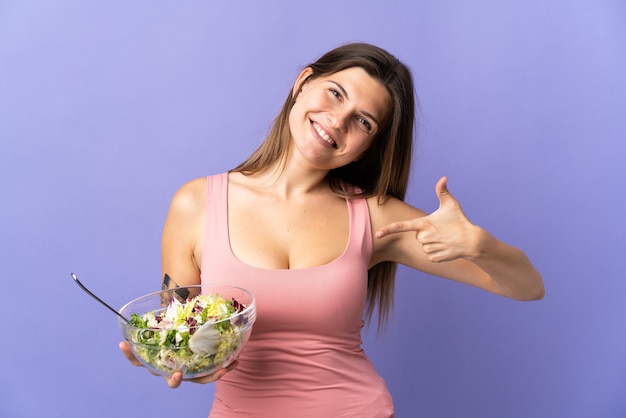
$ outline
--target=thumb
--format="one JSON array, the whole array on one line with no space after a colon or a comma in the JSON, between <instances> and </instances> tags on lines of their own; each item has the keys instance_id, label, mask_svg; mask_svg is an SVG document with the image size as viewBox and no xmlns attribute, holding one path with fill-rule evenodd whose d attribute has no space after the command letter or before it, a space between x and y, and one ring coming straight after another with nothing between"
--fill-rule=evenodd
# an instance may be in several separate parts
<instances>
[{"instance_id":1,"label":"thumb","mask_svg":"<svg viewBox=\"0 0 626 418\"><path fill-rule=\"evenodd\" d=\"M447 186L447 177L443 175L439 180L436 185L435 190L440 204L440 208L447 204L447 203L451 203L456 202L454 198L450 193Z\"/></svg>"}]
</instances>

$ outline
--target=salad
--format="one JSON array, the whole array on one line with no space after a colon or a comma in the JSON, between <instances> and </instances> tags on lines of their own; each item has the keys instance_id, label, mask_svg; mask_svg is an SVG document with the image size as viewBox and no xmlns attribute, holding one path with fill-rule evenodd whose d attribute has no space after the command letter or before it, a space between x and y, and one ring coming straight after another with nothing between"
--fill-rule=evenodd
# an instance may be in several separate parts
<instances>
[{"instance_id":1,"label":"salad","mask_svg":"<svg viewBox=\"0 0 626 418\"><path fill-rule=\"evenodd\" d=\"M228 300L218 294L208 295L199 294L182 302L172 296L167 307L142 314L131 314L130 323L134 328L128 332L128 339L134 346L135 354L143 361L159 371L169 374L175 371L183 371L186 377L191 377L209 373L231 359L244 342L244 332L248 325L248 319L243 315L236 315L244 310L245 306L234 299Z\"/></svg>"}]
</instances>

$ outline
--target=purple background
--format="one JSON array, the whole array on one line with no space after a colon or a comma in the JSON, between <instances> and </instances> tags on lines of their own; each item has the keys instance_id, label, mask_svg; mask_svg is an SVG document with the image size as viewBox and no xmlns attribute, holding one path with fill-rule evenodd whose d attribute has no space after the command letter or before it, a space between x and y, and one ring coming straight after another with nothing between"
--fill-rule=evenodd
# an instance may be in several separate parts
<instances>
[{"instance_id":1,"label":"purple background","mask_svg":"<svg viewBox=\"0 0 626 418\"><path fill-rule=\"evenodd\" d=\"M292 1L52 1L6 0L0 2L0 249L2 260L2 315L0 417L138 417L207 416L214 386L185 385L170 391L163 381L128 365L116 348L120 337L115 317L76 287L68 274L72 271L105 300L118 307L130 299L157 289L160 282L160 233L171 195L186 180L229 169L246 157L262 139L300 68L327 50L348 41L367 41L385 47L412 67L422 108L419 141L409 200L428 212L436 208L434 185L439 176L448 174L450 188L472 220L504 240L525 249L544 276L547 292L542 302L519 303L402 268L398 277L395 321L379 339L373 330L365 335L365 347L395 397L397 417L570 418L626 417L626 347L624 266L626 117L626 4L623 0L427 1L320 1L307 3Z\"/></svg>"}]
</instances>

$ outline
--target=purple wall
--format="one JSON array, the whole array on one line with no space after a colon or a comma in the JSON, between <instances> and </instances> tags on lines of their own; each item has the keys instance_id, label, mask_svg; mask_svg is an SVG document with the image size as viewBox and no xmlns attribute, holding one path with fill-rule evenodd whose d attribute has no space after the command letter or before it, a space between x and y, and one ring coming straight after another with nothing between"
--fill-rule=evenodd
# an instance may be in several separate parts
<instances>
[{"instance_id":1,"label":"purple wall","mask_svg":"<svg viewBox=\"0 0 626 418\"><path fill-rule=\"evenodd\" d=\"M362 39L389 49L412 67L422 108L420 135L409 201L429 212L435 209L434 183L440 175L449 175L451 189L470 218L503 239L525 249L544 276L548 293L542 302L518 303L405 269L398 276L395 321L379 339L373 331L365 335L365 347L394 395L398 417L567 418L626 417L626 285L624 276L626 113L626 4L622 1L527 0L523 2L399 1L238 2L72 1L6 0L0 3L0 240L5 325L0 350L4 363L0 377L0 417L136 417L207 416L214 387L187 384L175 391L143 370L130 368L116 348L120 338L115 317L81 292L68 275L73 270L101 297L116 306L160 286L160 230L173 192L187 180L233 167L259 144L301 66L341 43Z\"/></svg>"}]
</instances>

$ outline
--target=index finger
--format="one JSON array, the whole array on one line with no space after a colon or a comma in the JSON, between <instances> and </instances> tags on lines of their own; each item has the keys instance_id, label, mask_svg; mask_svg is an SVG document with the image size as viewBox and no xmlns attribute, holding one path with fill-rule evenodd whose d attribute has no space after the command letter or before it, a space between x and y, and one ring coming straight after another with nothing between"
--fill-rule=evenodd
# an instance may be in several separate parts
<instances>
[{"instance_id":1,"label":"index finger","mask_svg":"<svg viewBox=\"0 0 626 418\"><path fill-rule=\"evenodd\" d=\"M422 218L417 218L411 220L394 222L383 227L378 230L375 234L376 238L382 238L389 235L394 234L405 232L414 232L418 231L422 228L423 222Z\"/></svg>"}]
</instances>

